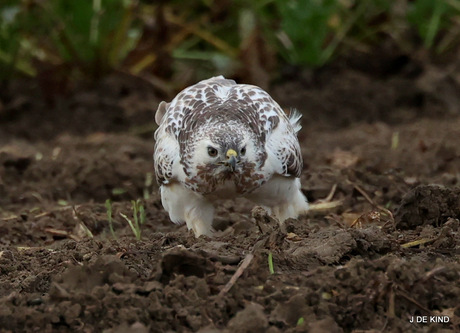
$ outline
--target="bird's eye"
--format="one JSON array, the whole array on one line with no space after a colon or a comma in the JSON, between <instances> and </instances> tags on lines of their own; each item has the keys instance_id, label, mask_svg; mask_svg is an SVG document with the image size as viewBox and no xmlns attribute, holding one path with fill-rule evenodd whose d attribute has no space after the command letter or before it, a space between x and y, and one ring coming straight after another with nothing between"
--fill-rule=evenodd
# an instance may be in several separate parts
<instances>
[{"instance_id":1,"label":"bird's eye","mask_svg":"<svg viewBox=\"0 0 460 333\"><path fill-rule=\"evenodd\" d=\"M244 156L246 152L246 147L243 147L240 152L241 155Z\"/></svg>"},{"instance_id":2,"label":"bird's eye","mask_svg":"<svg viewBox=\"0 0 460 333\"><path fill-rule=\"evenodd\" d=\"M212 157L216 157L218 153L216 149L212 147L208 147L208 155Z\"/></svg>"}]
</instances>

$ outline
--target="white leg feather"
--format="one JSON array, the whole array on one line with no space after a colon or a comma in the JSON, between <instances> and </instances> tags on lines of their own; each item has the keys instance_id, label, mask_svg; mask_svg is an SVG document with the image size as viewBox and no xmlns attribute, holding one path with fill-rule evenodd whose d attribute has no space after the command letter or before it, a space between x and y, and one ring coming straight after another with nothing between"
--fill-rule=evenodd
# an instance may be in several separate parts
<instances>
[{"instance_id":1,"label":"white leg feather","mask_svg":"<svg viewBox=\"0 0 460 333\"><path fill-rule=\"evenodd\" d=\"M192 229L196 237L203 235L211 236L213 232L212 225L214 214L214 207L209 201L202 196L184 187L180 184L161 185L161 194L162 204L164 208L169 214L171 220L177 224L181 224L185 222L189 230Z\"/></svg>"},{"instance_id":2,"label":"white leg feather","mask_svg":"<svg viewBox=\"0 0 460 333\"><path fill-rule=\"evenodd\" d=\"M296 218L301 214L305 214L309 208L307 200L301 191L300 179L296 178L292 178L279 176L274 177L255 192L247 198L260 205L269 208L268 211L278 219L281 224L288 218Z\"/></svg>"}]
</instances>

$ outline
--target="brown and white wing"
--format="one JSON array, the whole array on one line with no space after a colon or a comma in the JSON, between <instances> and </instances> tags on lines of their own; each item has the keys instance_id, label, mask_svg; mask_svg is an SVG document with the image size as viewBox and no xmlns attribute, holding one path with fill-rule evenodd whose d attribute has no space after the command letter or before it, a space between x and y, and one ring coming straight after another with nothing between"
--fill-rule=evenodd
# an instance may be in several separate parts
<instances>
[{"instance_id":1,"label":"brown and white wing","mask_svg":"<svg viewBox=\"0 0 460 333\"><path fill-rule=\"evenodd\" d=\"M286 153L281 155L283 162L284 160L283 167L287 171L284 175L292 175L298 178L300 177L303 167L303 159L299 142L297 135L298 131L301 129L300 120L302 116L296 109L292 109L289 118L289 125L286 131Z\"/></svg>"},{"instance_id":2,"label":"brown and white wing","mask_svg":"<svg viewBox=\"0 0 460 333\"><path fill-rule=\"evenodd\" d=\"M268 155L267 159L269 164L273 167L275 173L286 176L300 177L303 167L303 160L297 134L301 127L299 123L301 116L297 111L291 111L289 118L285 117L281 117L278 125L271 133L267 141L266 147Z\"/></svg>"},{"instance_id":3,"label":"brown and white wing","mask_svg":"<svg viewBox=\"0 0 460 333\"><path fill-rule=\"evenodd\" d=\"M170 126L171 120L168 114L170 103L161 102L158 107L157 111L155 115L155 120L159 126L155 133L154 165L156 180L159 185L167 184L175 177L174 172L174 166L179 157L179 145L176 137L166 129Z\"/></svg>"},{"instance_id":4,"label":"brown and white wing","mask_svg":"<svg viewBox=\"0 0 460 333\"><path fill-rule=\"evenodd\" d=\"M301 114L293 109L288 117L278 103L272 99L268 93L258 87L250 85L239 85L241 91L238 97L243 100L251 99L249 103L257 116L254 120L254 127L258 127L259 140L262 140L267 152L266 156L265 167L268 172L273 172L281 175L288 176L300 177L303 166L303 162L299 142L297 138L297 132L301 129L300 122Z\"/></svg>"},{"instance_id":5,"label":"brown and white wing","mask_svg":"<svg viewBox=\"0 0 460 333\"><path fill-rule=\"evenodd\" d=\"M155 134L155 139L154 162L155 174L157 182L160 185L169 183L175 177L174 172L174 165L176 164L179 157L179 146L177 140L169 133L162 128L159 128Z\"/></svg>"}]
</instances>

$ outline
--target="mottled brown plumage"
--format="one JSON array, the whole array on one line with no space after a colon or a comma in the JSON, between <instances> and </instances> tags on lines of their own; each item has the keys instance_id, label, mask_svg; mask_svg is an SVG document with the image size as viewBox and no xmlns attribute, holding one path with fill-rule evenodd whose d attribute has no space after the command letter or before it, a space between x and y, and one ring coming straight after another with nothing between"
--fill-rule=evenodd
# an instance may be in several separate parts
<instances>
[{"instance_id":1,"label":"mottled brown plumage","mask_svg":"<svg viewBox=\"0 0 460 333\"><path fill-rule=\"evenodd\" d=\"M256 86L246 85L238 85L233 81L218 76L201 82L182 91L169 103L160 103L155 119L159 126L155 134L156 141L154 159L157 180L161 187L163 205L175 223L185 222L197 234L210 234L213 211L212 204L216 200L243 196L265 206L274 208L280 220L295 216L309 207L300 191L299 177L302 169L302 158L296 133L300 128L299 121L300 115L294 112L288 117L276 102L264 91Z\"/></svg>"}]
</instances>

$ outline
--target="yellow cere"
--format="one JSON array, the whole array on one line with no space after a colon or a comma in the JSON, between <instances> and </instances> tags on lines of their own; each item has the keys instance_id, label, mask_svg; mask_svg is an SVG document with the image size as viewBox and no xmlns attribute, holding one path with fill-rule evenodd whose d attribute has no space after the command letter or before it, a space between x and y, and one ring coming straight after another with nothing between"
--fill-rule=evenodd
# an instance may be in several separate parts
<instances>
[{"instance_id":1,"label":"yellow cere","mask_svg":"<svg viewBox=\"0 0 460 333\"><path fill-rule=\"evenodd\" d=\"M232 149L229 149L226 154L227 158L230 158L232 156L236 157L238 155L236 151Z\"/></svg>"}]
</instances>

